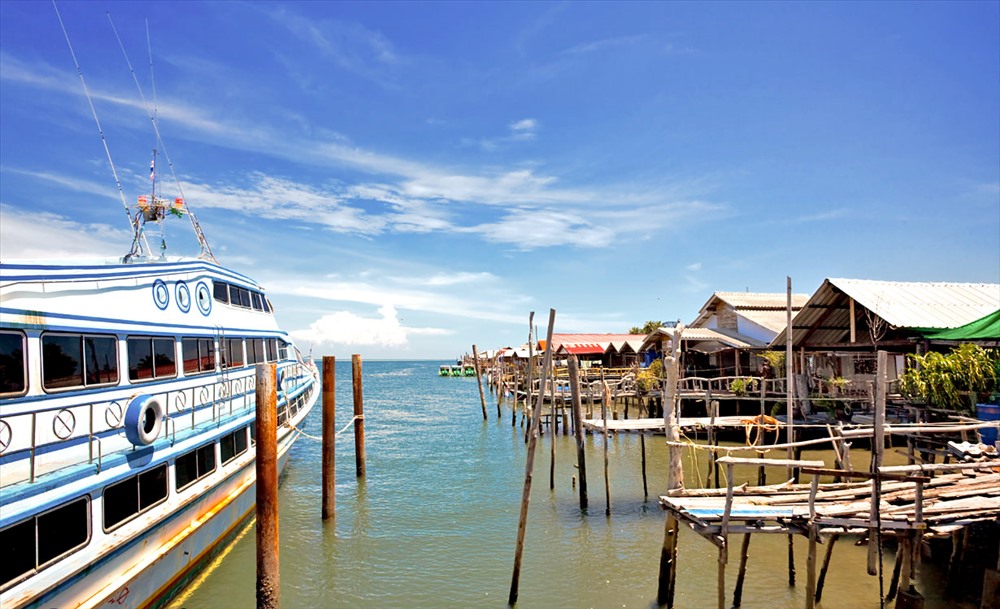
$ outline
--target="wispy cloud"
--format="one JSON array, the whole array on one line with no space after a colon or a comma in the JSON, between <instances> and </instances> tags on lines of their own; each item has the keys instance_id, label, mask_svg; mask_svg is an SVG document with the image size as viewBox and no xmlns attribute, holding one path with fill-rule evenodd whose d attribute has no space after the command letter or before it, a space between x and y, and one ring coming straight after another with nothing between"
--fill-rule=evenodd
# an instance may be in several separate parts
<instances>
[{"instance_id":1,"label":"wispy cloud","mask_svg":"<svg viewBox=\"0 0 1000 609\"><path fill-rule=\"evenodd\" d=\"M0 259L7 260L18 258L66 258L70 259L119 257L125 254L124 247L132 240L128 231L114 229L104 224L83 224L52 213L27 211L0 203Z\"/></svg>"},{"instance_id":2,"label":"wispy cloud","mask_svg":"<svg viewBox=\"0 0 1000 609\"><path fill-rule=\"evenodd\" d=\"M462 142L466 145L476 146L485 151L490 152L499 150L513 143L531 141L535 139L540 126L537 120L530 118L513 121L508 127L508 133L502 136L476 139L471 138L467 138Z\"/></svg>"}]
</instances>

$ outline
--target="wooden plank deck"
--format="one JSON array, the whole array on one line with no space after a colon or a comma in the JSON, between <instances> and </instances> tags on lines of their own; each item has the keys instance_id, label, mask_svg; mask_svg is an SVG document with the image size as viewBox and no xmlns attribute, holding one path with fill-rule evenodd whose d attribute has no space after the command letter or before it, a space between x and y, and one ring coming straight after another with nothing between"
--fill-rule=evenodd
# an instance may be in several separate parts
<instances>
[{"instance_id":1,"label":"wooden plank deck","mask_svg":"<svg viewBox=\"0 0 1000 609\"><path fill-rule=\"evenodd\" d=\"M607 420L607 429L611 432L641 432L664 433L665 425L663 418L638 418L640 419ZM753 417L743 416L719 416L714 418L714 428L719 429L743 429ZM682 430L707 429L713 426L713 417L681 417L678 422ZM600 419L583 419L583 427L589 431L604 432L604 422ZM780 422L778 426L784 426Z\"/></svg>"}]
</instances>

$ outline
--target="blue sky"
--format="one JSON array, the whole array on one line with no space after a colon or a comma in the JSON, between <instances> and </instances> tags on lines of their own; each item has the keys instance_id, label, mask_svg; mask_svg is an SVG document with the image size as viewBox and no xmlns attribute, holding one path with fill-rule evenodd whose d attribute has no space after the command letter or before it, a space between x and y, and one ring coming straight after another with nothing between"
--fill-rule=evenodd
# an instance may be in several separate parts
<instances>
[{"instance_id":1,"label":"blue sky","mask_svg":"<svg viewBox=\"0 0 1000 609\"><path fill-rule=\"evenodd\" d=\"M525 342L529 310L543 333L549 307L557 310L556 332L623 332L650 319L691 321L714 291L783 292L789 275L795 292L811 294L825 277L1000 283L1000 2L754 3L484 3L63 2L58 4L129 202L148 190L148 169L155 136L107 15L112 19L149 105L155 103L160 131L189 206L196 212L220 263L259 279L277 308L280 323L315 355L440 358ZM78 75L51 3L0 1L0 256L124 255L130 242L122 205ZM168 255L197 255L186 221L168 223ZM178 191L161 156L159 189L172 197Z\"/></svg>"}]
</instances>

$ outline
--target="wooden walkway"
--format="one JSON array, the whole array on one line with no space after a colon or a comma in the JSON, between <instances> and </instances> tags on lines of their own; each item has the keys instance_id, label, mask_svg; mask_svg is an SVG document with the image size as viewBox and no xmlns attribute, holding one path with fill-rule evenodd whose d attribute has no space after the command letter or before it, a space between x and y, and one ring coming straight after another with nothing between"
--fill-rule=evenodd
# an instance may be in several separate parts
<instances>
[{"instance_id":1,"label":"wooden walkway","mask_svg":"<svg viewBox=\"0 0 1000 609\"><path fill-rule=\"evenodd\" d=\"M743 416L721 416L717 417L681 417L678 422L680 428L685 431L700 429L707 429L711 427L718 429L743 429L748 425L754 425L753 417ZM640 419L607 420L607 431L612 432L647 432L664 434L665 430L665 423L663 418L638 418ZM600 419L584 419L582 422L584 429L594 432L603 432L605 428L604 421Z\"/></svg>"},{"instance_id":2,"label":"wooden walkway","mask_svg":"<svg viewBox=\"0 0 1000 609\"><path fill-rule=\"evenodd\" d=\"M1000 520L1000 461L881 467L877 475L857 471L823 469L823 462L723 457L716 462L727 467L729 484L725 489L679 489L659 498L661 505L668 513L662 553L658 597L660 604L672 606L676 571L678 526L681 521L719 548L718 608L728 609L725 596L725 566L728 561L729 534L743 534L738 577L732 605L739 606L750 536L756 533L802 535L810 539L807 572L807 609L819 601L834 541L842 534L869 534L869 573L874 575L881 538L891 536L901 540L893 576L903 594L908 594L914 566L920 559L921 538L950 535L976 522ZM733 486L734 465L761 465L794 467L813 477L810 484L785 484L762 487ZM824 535L829 541L818 583L816 577L816 546ZM824 475L864 481L833 484L819 484ZM792 579L791 540L789 536L790 575Z\"/></svg>"}]
</instances>

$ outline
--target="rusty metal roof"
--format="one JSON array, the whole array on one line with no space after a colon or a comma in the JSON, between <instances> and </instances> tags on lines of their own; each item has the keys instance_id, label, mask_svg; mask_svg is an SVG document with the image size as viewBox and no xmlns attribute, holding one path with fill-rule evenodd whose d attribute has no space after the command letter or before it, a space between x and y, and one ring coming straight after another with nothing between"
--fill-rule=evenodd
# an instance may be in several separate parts
<instances>
[{"instance_id":1,"label":"rusty metal roof","mask_svg":"<svg viewBox=\"0 0 1000 609\"><path fill-rule=\"evenodd\" d=\"M894 328L954 328L979 319L1000 308L1000 284L983 283L907 282L843 279L826 279L793 319L795 347L804 344L832 344L846 342L850 327L850 299L855 300L856 318L865 308ZM771 346L785 344L785 331L783 330L772 340Z\"/></svg>"}]
</instances>

